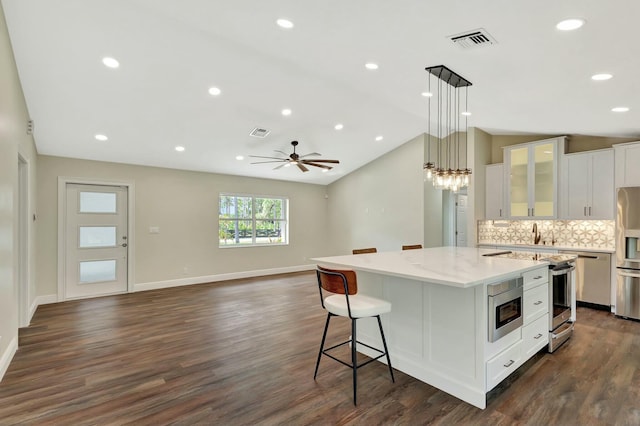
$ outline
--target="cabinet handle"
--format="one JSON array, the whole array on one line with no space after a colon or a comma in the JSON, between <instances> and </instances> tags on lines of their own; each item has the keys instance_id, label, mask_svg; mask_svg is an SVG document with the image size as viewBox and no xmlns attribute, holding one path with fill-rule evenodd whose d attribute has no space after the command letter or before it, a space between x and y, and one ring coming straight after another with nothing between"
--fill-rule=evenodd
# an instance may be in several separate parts
<instances>
[{"instance_id":1,"label":"cabinet handle","mask_svg":"<svg viewBox=\"0 0 640 426\"><path fill-rule=\"evenodd\" d=\"M502 217L502 209L499 209L499 217Z\"/></svg>"},{"instance_id":2,"label":"cabinet handle","mask_svg":"<svg viewBox=\"0 0 640 426\"><path fill-rule=\"evenodd\" d=\"M542 276L535 276L533 279L536 280L541 279L544 277Z\"/></svg>"},{"instance_id":3,"label":"cabinet handle","mask_svg":"<svg viewBox=\"0 0 640 426\"><path fill-rule=\"evenodd\" d=\"M534 339L538 339L542 337L542 334L538 333L540 334L537 334L535 337L534 335Z\"/></svg>"},{"instance_id":4,"label":"cabinet handle","mask_svg":"<svg viewBox=\"0 0 640 426\"><path fill-rule=\"evenodd\" d=\"M590 205L588 209L589 215L590 217L591 215L591 209L592 209Z\"/></svg>"},{"instance_id":5,"label":"cabinet handle","mask_svg":"<svg viewBox=\"0 0 640 426\"><path fill-rule=\"evenodd\" d=\"M538 301L533 304L536 305L536 306L541 304L544 302L540 301Z\"/></svg>"},{"instance_id":6,"label":"cabinet handle","mask_svg":"<svg viewBox=\"0 0 640 426\"><path fill-rule=\"evenodd\" d=\"M509 367L513 364L514 364L515 361L514 360L510 360L508 363L504 364L504 367Z\"/></svg>"},{"instance_id":7,"label":"cabinet handle","mask_svg":"<svg viewBox=\"0 0 640 426\"><path fill-rule=\"evenodd\" d=\"M585 216L587 216L587 208L586 205L583 209L584 213L582 214Z\"/></svg>"}]
</instances>

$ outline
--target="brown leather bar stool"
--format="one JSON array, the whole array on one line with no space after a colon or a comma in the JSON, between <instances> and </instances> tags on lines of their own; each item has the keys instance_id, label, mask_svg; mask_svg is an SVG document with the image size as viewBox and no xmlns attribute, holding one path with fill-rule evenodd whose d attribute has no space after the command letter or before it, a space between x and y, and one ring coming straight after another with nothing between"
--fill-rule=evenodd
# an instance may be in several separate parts
<instances>
[{"instance_id":1,"label":"brown leather bar stool","mask_svg":"<svg viewBox=\"0 0 640 426\"><path fill-rule=\"evenodd\" d=\"M314 381L317 375L321 356L325 355L353 369L353 394L354 406L357 402L357 369L386 355L388 368L393 382L395 381L381 321L380 315L391 311L391 306L389 302L364 295L357 294L357 283L356 272L349 270L333 270L318 266L316 271L322 307L328 312L325 326L315 369ZM380 330L384 351L356 340L356 320L365 317L376 317ZM334 316L350 317L352 325L352 333L350 339L326 349L324 347L330 320ZM356 344L362 345L381 354L358 365L356 355ZM351 344L351 364L335 357L327 352L346 344ZM325 297L323 290L333 294Z\"/></svg>"},{"instance_id":2,"label":"brown leather bar stool","mask_svg":"<svg viewBox=\"0 0 640 426\"><path fill-rule=\"evenodd\" d=\"M421 244L418 244L414 245L404 245L402 246L402 250L403 250L422 249L423 248Z\"/></svg>"},{"instance_id":3,"label":"brown leather bar stool","mask_svg":"<svg viewBox=\"0 0 640 426\"><path fill-rule=\"evenodd\" d=\"M377 253L377 249L374 247L371 248L355 249L352 250L352 254L360 254L373 253Z\"/></svg>"}]
</instances>

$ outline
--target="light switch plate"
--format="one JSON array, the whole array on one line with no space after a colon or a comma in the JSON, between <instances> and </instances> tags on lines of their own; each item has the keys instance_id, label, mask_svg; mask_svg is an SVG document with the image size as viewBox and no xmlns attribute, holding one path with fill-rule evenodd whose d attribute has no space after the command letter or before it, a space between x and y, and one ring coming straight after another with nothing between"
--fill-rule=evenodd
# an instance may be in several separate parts
<instances>
[{"instance_id":1,"label":"light switch plate","mask_svg":"<svg viewBox=\"0 0 640 426\"><path fill-rule=\"evenodd\" d=\"M149 227L149 233L152 234L159 234L160 232L160 228L158 227L153 226Z\"/></svg>"}]
</instances>

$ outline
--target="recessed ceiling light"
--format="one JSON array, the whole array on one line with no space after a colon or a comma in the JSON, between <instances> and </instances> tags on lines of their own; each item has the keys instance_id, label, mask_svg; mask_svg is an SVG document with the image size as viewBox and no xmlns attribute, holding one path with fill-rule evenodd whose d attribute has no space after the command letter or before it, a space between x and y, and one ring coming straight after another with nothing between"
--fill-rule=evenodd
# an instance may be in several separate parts
<instances>
[{"instance_id":1,"label":"recessed ceiling light","mask_svg":"<svg viewBox=\"0 0 640 426\"><path fill-rule=\"evenodd\" d=\"M176 146L175 149L177 152L181 152L185 151L185 147L183 146Z\"/></svg>"},{"instance_id":2,"label":"recessed ceiling light","mask_svg":"<svg viewBox=\"0 0 640 426\"><path fill-rule=\"evenodd\" d=\"M290 167L291 163L285 163L284 167Z\"/></svg>"},{"instance_id":3,"label":"recessed ceiling light","mask_svg":"<svg viewBox=\"0 0 640 426\"><path fill-rule=\"evenodd\" d=\"M281 112L283 116L290 116L292 114L292 110L287 108L285 110L284 108Z\"/></svg>"},{"instance_id":4,"label":"recessed ceiling light","mask_svg":"<svg viewBox=\"0 0 640 426\"><path fill-rule=\"evenodd\" d=\"M423 92L420 94L424 97L432 97L433 95L433 93L429 92Z\"/></svg>"},{"instance_id":5,"label":"recessed ceiling light","mask_svg":"<svg viewBox=\"0 0 640 426\"><path fill-rule=\"evenodd\" d=\"M591 77L592 80L601 81L608 80L612 78L613 76L610 74L606 73L602 73L600 74L596 74Z\"/></svg>"},{"instance_id":6,"label":"recessed ceiling light","mask_svg":"<svg viewBox=\"0 0 640 426\"><path fill-rule=\"evenodd\" d=\"M367 69L372 70L377 70L379 68L378 64L374 63L366 63L365 66Z\"/></svg>"},{"instance_id":7,"label":"recessed ceiling light","mask_svg":"<svg viewBox=\"0 0 640 426\"><path fill-rule=\"evenodd\" d=\"M577 29L583 26L585 22L583 19L573 18L571 19L567 19L560 22L556 25L556 29L563 31L569 31Z\"/></svg>"},{"instance_id":8,"label":"recessed ceiling light","mask_svg":"<svg viewBox=\"0 0 640 426\"><path fill-rule=\"evenodd\" d=\"M615 107L610 110L613 112L627 112L631 109L627 107Z\"/></svg>"},{"instance_id":9,"label":"recessed ceiling light","mask_svg":"<svg viewBox=\"0 0 640 426\"><path fill-rule=\"evenodd\" d=\"M97 140L100 141L107 141L108 139L109 138L105 135L101 134L97 134L93 137Z\"/></svg>"},{"instance_id":10,"label":"recessed ceiling light","mask_svg":"<svg viewBox=\"0 0 640 426\"><path fill-rule=\"evenodd\" d=\"M276 21L276 22L279 27L286 29L290 29L294 27L294 25L290 20L282 18L281 18Z\"/></svg>"},{"instance_id":11,"label":"recessed ceiling light","mask_svg":"<svg viewBox=\"0 0 640 426\"><path fill-rule=\"evenodd\" d=\"M381 136L377 136L375 139L376 141L380 141L383 140L383 136L379 135Z\"/></svg>"},{"instance_id":12,"label":"recessed ceiling light","mask_svg":"<svg viewBox=\"0 0 640 426\"><path fill-rule=\"evenodd\" d=\"M213 96L217 96L221 94L221 89L220 89L217 87L210 87L208 91L208 93L212 95Z\"/></svg>"},{"instance_id":13,"label":"recessed ceiling light","mask_svg":"<svg viewBox=\"0 0 640 426\"><path fill-rule=\"evenodd\" d=\"M238 159L239 161L244 160L244 156L240 155L238 155L235 157L237 161Z\"/></svg>"},{"instance_id":14,"label":"recessed ceiling light","mask_svg":"<svg viewBox=\"0 0 640 426\"><path fill-rule=\"evenodd\" d=\"M344 126L342 125L344 124L339 123L334 126L335 130L342 130Z\"/></svg>"},{"instance_id":15,"label":"recessed ceiling light","mask_svg":"<svg viewBox=\"0 0 640 426\"><path fill-rule=\"evenodd\" d=\"M471 116L472 114L472 113L467 111L463 111L462 113L461 111L461 115L466 116Z\"/></svg>"},{"instance_id":16,"label":"recessed ceiling light","mask_svg":"<svg viewBox=\"0 0 640 426\"><path fill-rule=\"evenodd\" d=\"M102 60L103 64L108 67L111 68L118 68L119 66L119 62L115 59L111 57L104 57Z\"/></svg>"}]
</instances>

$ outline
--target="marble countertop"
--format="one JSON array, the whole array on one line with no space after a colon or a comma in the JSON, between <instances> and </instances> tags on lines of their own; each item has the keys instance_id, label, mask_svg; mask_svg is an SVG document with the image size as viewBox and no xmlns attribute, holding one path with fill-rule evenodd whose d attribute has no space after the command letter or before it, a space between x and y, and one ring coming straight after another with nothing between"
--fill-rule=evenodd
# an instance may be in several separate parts
<instances>
[{"instance_id":1,"label":"marble countertop","mask_svg":"<svg viewBox=\"0 0 640 426\"><path fill-rule=\"evenodd\" d=\"M344 268L399 277L457 287L465 288L495 281L549 264L545 261L523 260L491 257L484 257L483 254L494 253L496 249L487 249L463 247L438 247L423 249L366 254L313 258L318 264L330 268Z\"/></svg>"}]
</instances>

